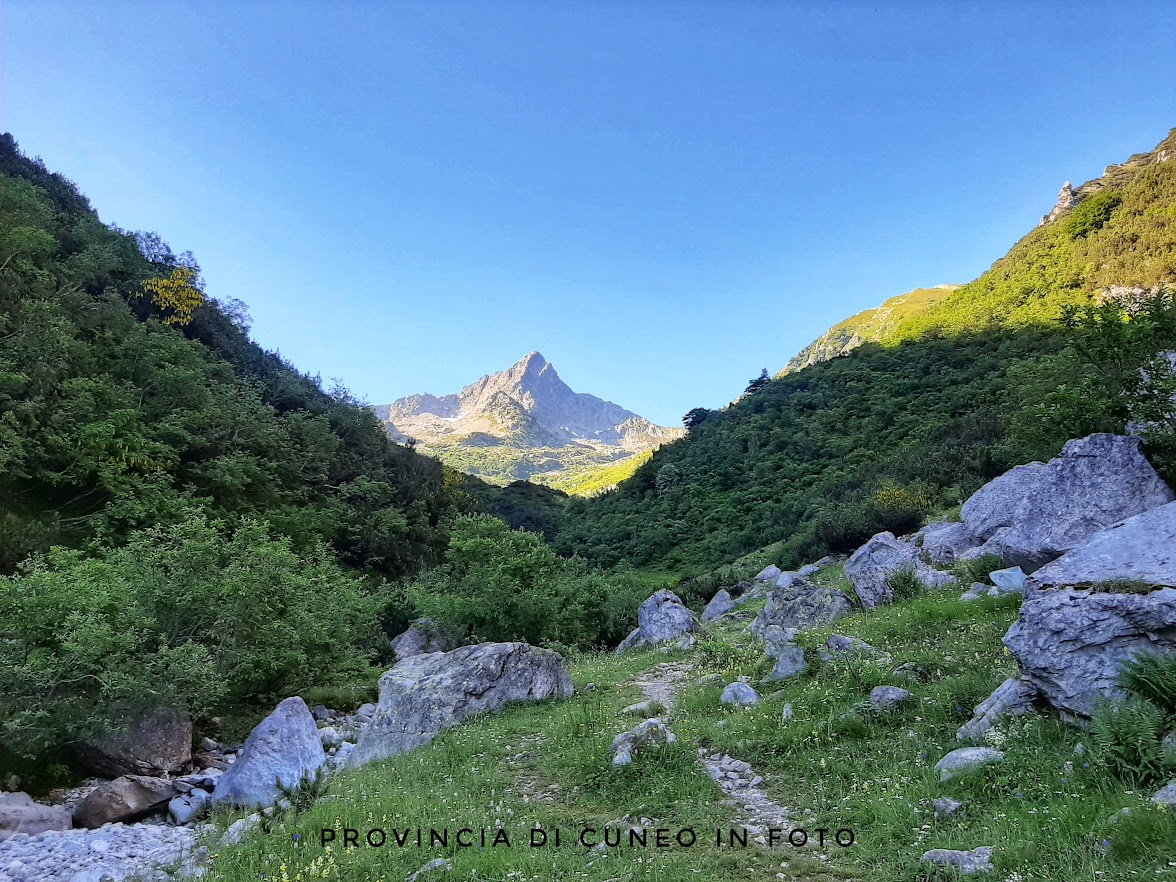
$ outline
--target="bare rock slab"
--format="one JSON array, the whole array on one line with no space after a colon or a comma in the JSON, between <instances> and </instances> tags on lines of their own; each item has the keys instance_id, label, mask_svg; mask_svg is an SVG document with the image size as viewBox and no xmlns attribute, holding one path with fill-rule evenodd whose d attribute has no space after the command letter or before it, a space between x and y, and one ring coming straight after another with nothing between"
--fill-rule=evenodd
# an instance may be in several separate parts
<instances>
[{"instance_id":1,"label":"bare rock slab","mask_svg":"<svg viewBox=\"0 0 1176 882\"><path fill-rule=\"evenodd\" d=\"M287 789L296 787L304 775L313 777L327 761L314 719L301 697L291 697L284 700L255 728L246 741L238 758L217 780L213 794L213 804L229 803L246 807L262 807L272 805L282 798L279 783Z\"/></svg>"},{"instance_id":2,"label":"bare rock slab","mask_svg":"<svg viewBox=\"0 0 1176 882\"><path fill-rule=\"evenodd\" d=\"M348 766L355 767L425 745L440 733L477 714L494 711L511 702L531 702L573 695L573 684L559 653L518 642L477 644L442 653L423 654L403 660L381 677L378 708L370 724L362 730L357 745L348 758Z\"/></svg>"},{"instance_id":3,"label":"bare rock slab","mask_svg":"<svg viewBox=\"0 0 1176 882\"><path fill-rule=\"evenodd\" d=\"M973 718L957 730L957 740L980 740L1002 716L1021 716L1033 710L1038 696L1037 688L1017 678L1010 678L1002 683L986 700L976 707Z\"/></svg>"}]
</instances>

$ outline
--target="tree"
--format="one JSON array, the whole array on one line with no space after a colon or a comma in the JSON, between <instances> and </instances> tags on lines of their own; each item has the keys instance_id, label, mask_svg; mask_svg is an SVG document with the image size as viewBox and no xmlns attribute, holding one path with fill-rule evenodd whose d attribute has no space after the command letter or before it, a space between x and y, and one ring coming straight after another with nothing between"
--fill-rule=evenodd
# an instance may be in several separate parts
<instances>
[{"instance_id":1,"label":"tree","mask_svg":"<svg viewBox=\"0 0 1176 882\"><path fill-rule=\"evenodd\" d=\"M744 392L744 395L751 395L768 385L772 381L767 368L763 368L759 376L750 381Z\"/></svg>"},{"instance_id":2,"label":"tree","mask_svg":"<svg viewBox=\"0 0 1176 882\"><path fill-rule=\"evenodd\" d=\"M711 416L711 411L705 408L695 408L688 412L683 418L683 424L688 430L692 430L707 420Z\"/></svg>"}]
</instances>

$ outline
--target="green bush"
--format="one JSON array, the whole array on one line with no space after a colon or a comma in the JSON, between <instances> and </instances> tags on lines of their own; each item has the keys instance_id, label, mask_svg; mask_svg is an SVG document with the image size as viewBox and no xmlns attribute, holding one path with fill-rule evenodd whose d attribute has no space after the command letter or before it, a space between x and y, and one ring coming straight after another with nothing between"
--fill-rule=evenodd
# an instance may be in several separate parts
<instances>
[{"instance_id":1,"label":"green bush","mask_svg":"<svg viewBox=\"0 0 1176 882\"><path fill-rule=\"evenodd\" d=\"M962 585L970 586L975 583L981 583L991 585L990 572L1004 567L1003 559L997 555L987 554L971 559L957 562L952 568L952 572Z\"/></svg>"},{"instance_id":2,"label":"green bush","mask_svg":"<svg viewBox=\"0 0 1176 882\"><path fill-rule=\"evenodd\" d=\"M914 567L904 567L891 574L887 579L887 583L892 591L895 600L910 600L927 593L927 587L917 576Z\"/></svg>"},{"instance_id":3,"label":"green bush","mask_svg":"<svg viewBox=\"0 0 1176 882\"><path fill-rule=\"evenodd\" d=\"M1092 716L1091 733L1098 758L1111 774L1123 781L1133 785L1147 784L1161 777L1172 768L1172 758L1162 743L1165 732L1165 712L1152 701L1133 695L1123 699L1097 702Z\"/></svg>"},{"instance_id":4,"label":"green bush","mask_svg":"<svg viewBox=\"0 0 1176 882\"><path fill-rule=\"evenodd\" d=\"M102 730L142 710L165 704L199 717L224 706L268 702L312 685L353 680L366 669L378 635L378 604L356 579L343 573L322 545L297 554L287 539L273 536L265 521L244 520L234 529L196 513L174 526L135 532L123 548L99 548L91 555L57 547L23 565L15 577L0 579L0 718L0 735L9 746L30 754Z\"/></svg>"},{"instance_id":5,"label":"green bush","mask_svg":"<svg viewBox=\"0 0 1176 882\"><path fill-rule=\"evenodd\" d=\"M417 611L436 622L456 628L479 641L520 640L536 643L589 647L618 643L633 626L636 608L650 592L640 579L622 570L606 575L589 569L583 561L560 559L538 534L511 530L503 521L484 515L459 516L454 525L445 564L416 578L407 591Z\"/></svg>"},{"instance_id":6,"label":"green bush","mask_svg":"<svg viewBox=\"0 0 1176 882\"><path fill-rule=\"evenodd\" d=\"M1131 693L1152 702L1171 716L1176 716L1176 652L1167 654L1145 654L1126 663L1120 673L1120 685Z\"/></svg>"}]
</instances>

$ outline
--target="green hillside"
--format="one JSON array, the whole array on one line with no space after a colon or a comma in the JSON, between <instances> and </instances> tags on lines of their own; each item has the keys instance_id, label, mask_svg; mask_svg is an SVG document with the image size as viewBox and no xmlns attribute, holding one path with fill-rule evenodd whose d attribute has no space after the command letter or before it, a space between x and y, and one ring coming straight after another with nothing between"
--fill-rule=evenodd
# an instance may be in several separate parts
<instances>
[{"instance_id":1,"label":"green hillside","mask_svg":"<svg viewBox=\"0 0 1176 882\"><path fill-rule=\"evenodd\" d=\"M847 356L785 374L720 411L692 410L689 438L661 449L614 493L572 504L557 548L604 562L627 561L680 573L703 572L770 543L782 542L782 563L814 559L829 550L847 551L877 530L911 528L929 513L957 506L982 483L1018 463L1054 455L1066 439L1097 430L1122 430L1126 417L1107 392L1116 376L1130 376L1150 353L1128 353L1108 369L1073 347L1080 329L1067 327L1066 314L1115 285L1155 290L1176 281L1176 129L1154 151L1137 156L1078 189L1078 206L1029 233L980 278L887 325L877 342L866 343Z\"/></svg>"}]
</instances>

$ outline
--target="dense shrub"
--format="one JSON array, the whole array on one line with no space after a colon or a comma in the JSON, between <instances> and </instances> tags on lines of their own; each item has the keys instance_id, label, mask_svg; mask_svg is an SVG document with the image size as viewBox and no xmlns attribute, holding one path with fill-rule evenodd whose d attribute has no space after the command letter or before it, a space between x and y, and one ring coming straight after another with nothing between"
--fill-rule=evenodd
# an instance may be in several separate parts
<instances>
[{"instance_id":1,"label":"dense shrub","mask_svg":"<svg viewBox=\"0 0 1176 882\"><path fill-rule=\"evenodd\" d=\"M1176 717L1176 652L1165 654L1146 654L1130 661L1124 665L1120 673L1120 684L1131 693L1151 701L1171 716Z\"/></svg>"},{"instance_id":2,"label":"dense shrub","mask_svg":"<svg viewBox=\"0 0 1176 882\"><path fill-rule=\"evenodd\" d=\"M377 637L378 603L355 578L342 572L322 545L297 554L287 539L273 536L264 521L245 519L233 530L196 512L174 526L135 532L125 546L90 554L58 547L25 563L15 577L0 579L0 733L6 744L32 753L105 728L109 724L147 708L167 704L199 717L223 706L265 701L366 671Z\"/></svg>"},{"instance_id":3,"label":"dense shrub","mask_svg":"<svg viewBox=\"0 0 1176 882\"><path fill-rule=\"evenodd\" d=\"M1162 743L1165 732L1165 712L1150 700L1136 696L1119 699L1099 701L1095 706L1091 722L1091 731L1098 759L1111 774L1129 784L1147 784L1161 777L1173 769L1173 757Z\"/></svg>"}]
</instances>

